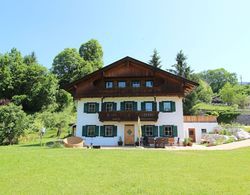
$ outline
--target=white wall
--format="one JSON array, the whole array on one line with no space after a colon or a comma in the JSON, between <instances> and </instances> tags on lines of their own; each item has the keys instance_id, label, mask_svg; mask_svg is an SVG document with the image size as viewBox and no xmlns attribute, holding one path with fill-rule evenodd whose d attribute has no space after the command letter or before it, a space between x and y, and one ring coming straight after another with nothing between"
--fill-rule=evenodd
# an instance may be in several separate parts
<instances>
[{"instance_id":1,"label":"white wall","mask_svg":"<svg viewBox=\"0 0 250 195\"><path fill-rule=\"evenodd\" d=\"M218 123L215 122L211 123L213 122L208 123L204 122L185 122L184 125L184 129L187 135L188 138L188 130L189 128L193 128L195 129L196 143L200 143L202 135L201 129L206 129L208 134L210 131L211 133L214 129L214 128L218 126Z\"/></svg>"},{"instance_id":2,"label":"white wall","mask_svg":"<svg viewBox=\"0 0 250 195\"><path fill-rule=\"evenodd\" d=\"M112 145L116 145L120 135L122 138L124 141L124 128L125 124L135 124L135 141L138 134L138 128L137 121L133 122L124 122L126 121L120 122L100 122L98 118L98 113L91 114L89 113L84 113L84 103L89 102L99 102L99 111L101 111L101 98L85 98L77 101L77 125L76 136L82 137L82 126L87 125L96 125L100 126L105 125L117 125L117 137L108 138L106 137L101 137L87 138L89 137L84 138L87 145L91 143L94 145L106 145L104 146ZM141 121L141 125L158 125L156 126L165 125L177 125L178 135L182 141L187 135L185 133L183 123L183 115L182 102L182 98L176 97L156 97L157 107L158 112L159 110L159 102L164 101L174 101L176 104L176 111L174 112L166 113L160 112L158 120L155 122L147 122ZM124 101L136 101L138 110L141 110L141 102L146 101L154 101L154 97L119 97L115 98L103 98L103 102L117 102L117 110L120 110L120 103Z\"/></svg>"}]
</instances>

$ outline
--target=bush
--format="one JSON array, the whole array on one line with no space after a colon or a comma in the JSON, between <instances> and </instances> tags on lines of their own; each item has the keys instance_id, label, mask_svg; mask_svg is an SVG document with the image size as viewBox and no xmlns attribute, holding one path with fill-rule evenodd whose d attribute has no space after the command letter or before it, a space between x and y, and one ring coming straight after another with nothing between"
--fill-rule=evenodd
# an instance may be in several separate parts
<instances>
[{"instance_id":1,"label":"bush","mask_svg":"<svg viewBox=\"0 0 250 195\"><path fill-rule=\"evenodd\" d=\"M7 144L7 145L12 144L18 143L18 139L24 132L28 127L29 122L29 118L26 115L21 106L17 106L12 103L9 104L4 106L0 106L0 145Z\"/></svg>"},{"instance_id":2,"label":"bush","mask_svg":"<svg viewBox=\"0 0 250 195\"><path fill-rule=\"evenodd\" d=\"M241 113L234 111L227 111L219 113L219 115L217 119L218 122L221 123L231 123L234 119L235 121L236 117Z\"/></svg>"}]
</instances>

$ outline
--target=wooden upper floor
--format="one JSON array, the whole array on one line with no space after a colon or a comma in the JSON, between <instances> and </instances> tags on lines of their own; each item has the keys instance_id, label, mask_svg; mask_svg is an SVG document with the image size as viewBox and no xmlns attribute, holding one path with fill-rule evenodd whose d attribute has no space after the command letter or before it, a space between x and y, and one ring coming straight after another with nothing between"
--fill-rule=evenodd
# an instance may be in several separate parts
<instances>
[{"instance_id":1,"label":"wooden upper floor","mask_svg":"<svg viewBox=\"0 0 250 195\"><path fill-rule=\"evenodd\" d=\"M186 94L193 90L198 84L184 78L174 75L170 73L154 67L130 57L126 57L122 59L115 62L80 79L69 84L65 89L71 93L75 99L85 98L90 97L118 97L151 96L178 96L182 97Z\"/></svg>"}]
</instances>

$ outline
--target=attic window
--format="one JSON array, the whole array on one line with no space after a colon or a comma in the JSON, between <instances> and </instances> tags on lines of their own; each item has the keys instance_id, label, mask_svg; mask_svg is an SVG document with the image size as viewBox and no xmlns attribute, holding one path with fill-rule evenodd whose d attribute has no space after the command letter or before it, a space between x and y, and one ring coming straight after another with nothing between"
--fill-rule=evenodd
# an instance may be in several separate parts
<instances>
[{"instance_id":1,"label":"attic window","mask_svg":"<svg viewBox=\"0 0 250 195\"><path fill-rule=\"evenodd\" d=\"M149 80L147 80L145 84L146 86L147 87L152 88L153 86L153 81Z\"/></svg>"},{"instance_id":2,"label":"attic window","mask_svg":"<svg viewBox=\"0 0 250 195\"><path fill-rule=\"evenodd\" d=\"M133 88L139 88L140 86L140 81L132 81L132 84L131 84Z\"/></svg>"},{"instance_id":3,"label":"attic window","mask_svg":"<svg viewBox=\"0 0 250 195\"><path fill-rule=\"evenodd\" d=\"M105 84L105 88L113 88L113 82L111 81L106 81Z\"/></svg>"}]
</instances>

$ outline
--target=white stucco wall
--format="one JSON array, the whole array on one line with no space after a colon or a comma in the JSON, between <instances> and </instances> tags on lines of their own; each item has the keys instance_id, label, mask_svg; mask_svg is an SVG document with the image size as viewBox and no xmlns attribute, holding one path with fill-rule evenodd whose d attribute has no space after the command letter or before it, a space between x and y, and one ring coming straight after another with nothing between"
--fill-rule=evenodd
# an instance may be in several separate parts
<instances>
[{"instance_id":1,"label":"white stucco wall","mask_svg":"<svg viewBox=\"0 0 250 195\"><path fill-rule=\"evenodd\" d=\"M206 129L208 134L210 131L211 133L214 129L214 128L218 126L218 123L214 122L208 122L210 123L204 122L185 122L184 125L184 129L187 135L188 138L188 130L189 128L193 128L195 129L196 143L200 143L202 135L202 133L201 129Z\"/></svg>"},{"instance_id":2,"label":"white stucco wall","mask_svg":"<svg viewBox=\"0 0 250 195\"><path fill-rule=\"evenodd\" d=\"M83 137L87 145L93 144L94 145L99 145L108 146L117 145L117 142L120 136L122 137L122 140L124 140L124 128L125 124L135 124L135 141L138 134L138 128L137 121L133 122L125 122L127 121L119 122L100 122L98 118L98 113L91 114L89 113L84 113L84 103L89 102L99 102L99 112L101 109L101 98L85 98L77 101L77 125L76 136L82 137L82 126L87 125L96 125L100 126L105 125L117 125L117 137L95 137L91 138L87 137ZM165 125L177 125L178 135L182 141L187 135L185 133L183 123L183 117L182 98L176 97L156 97L157 107L157 111L159 111L159 102L164 101L174 101L176 105L176 111L167 113L160 112L157 122L147 122L141 121L141 125L154 125L158 126ZM104 98L102 102L116 102L118 112L120 109L120 103L124 101L136 101L138 110L141 110L141 102L148 101L154 101L154 97L118 97L116 98ZM159 131L158 134L159 136Z\"/></svg>"}]
</instances>

